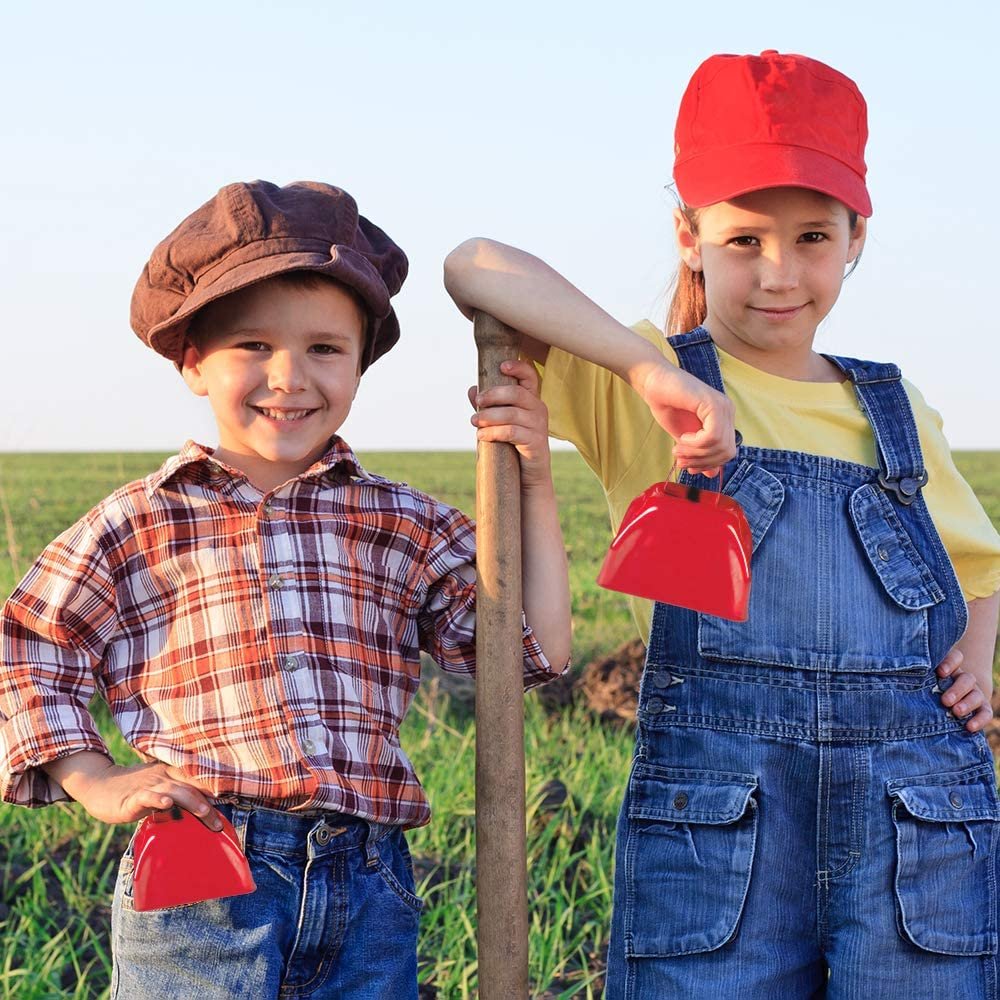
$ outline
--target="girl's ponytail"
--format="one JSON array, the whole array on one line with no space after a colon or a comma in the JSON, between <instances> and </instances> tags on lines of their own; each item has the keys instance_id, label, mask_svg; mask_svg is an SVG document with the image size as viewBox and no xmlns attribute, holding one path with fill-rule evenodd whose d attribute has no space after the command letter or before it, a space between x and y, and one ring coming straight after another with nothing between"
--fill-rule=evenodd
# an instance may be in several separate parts
<instances>
[{"instance_id":1,"label":"girl's ponytail","mask_svg":"<svg viewBox=\"0 0 1000 1000\"><path fill-rule=\"evenodd\" d=\"M666 330L668 336L692 330L704 322L707 316L707 308L703 271L694 271L683 262L680 262L674 281L674 292L667 315Z\"/></svg>"},{"instance_id":2,"label":"girl's ponytail","mask_svg":"<svg viewBox=\"0 0 1000 1000\"><path fill-rule=\"evenodd\" d=\"M707 317L707 305L703 272L693 270L681 260L673 282L674 291L667 315L666 324L666 336L687 332L701 325ZM683 215L690 233L697 237L699 209L687 207L678 199L678 208Z\"/></svg>"}]
</instances>

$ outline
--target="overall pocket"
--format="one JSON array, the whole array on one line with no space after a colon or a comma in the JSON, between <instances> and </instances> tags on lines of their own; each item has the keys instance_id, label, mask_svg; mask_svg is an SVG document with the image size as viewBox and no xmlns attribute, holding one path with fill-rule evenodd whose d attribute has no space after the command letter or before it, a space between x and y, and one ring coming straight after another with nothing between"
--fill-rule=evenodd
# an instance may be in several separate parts
<instances>
[{"instance_id":1,"label":"overall pocket","mask_svg":"<svg viewBox=\"0 0 1000 1000\"><path fill-rule=\"evenodd\" d=\"M908 611L924 610L944 600L945 594L915 547L886 493L872 484L866 484L851 493L849 507L852 521L870 566L882 584L889 598L899 607Z\"/></svg>"},{"instance_id":2,"label":"overall pocket","mask_svg":"<svg viewBox=\"0 0 1000 1000\"><path fill-rule=\"evenodd\" d=\"M755 539L748 621L732 622L706 615L699 615L698 650L708 660L790 666L803 669L872 672L915 670L930 668L927 609L945 597L884 492L870 483L854 489L834 483L791 480L784 484L762 467L741 468L725 488L745 509Z\"/></svg>"},{"instance_id":3,"label":"overall pocket","mask_svg":"<svg viewBox=\"0 0 1000 1000\"><path fill-rule=\"evenodd\" d=\"M748 889L756 843L757 809L753 796L758 779L751 775L657 766L639 762L635 767L629 787L628 830L625 848L625 952L630 958L675 956L715 950L735 935Z\"/></svg>"},{"instance_id":4,"label":"overall pocket","mask_svg":"<svg viewBox=\"0 0 1000 1000\"><path fill-rule=\"evenodd\" d=\"M993 767L985 763L956 772L895 779L887 782L897 843L897 865L895 883L899 935L925 951L960 956L995 954L997 946L995 859L999 814Z\"/></svg>"}]
</instances>

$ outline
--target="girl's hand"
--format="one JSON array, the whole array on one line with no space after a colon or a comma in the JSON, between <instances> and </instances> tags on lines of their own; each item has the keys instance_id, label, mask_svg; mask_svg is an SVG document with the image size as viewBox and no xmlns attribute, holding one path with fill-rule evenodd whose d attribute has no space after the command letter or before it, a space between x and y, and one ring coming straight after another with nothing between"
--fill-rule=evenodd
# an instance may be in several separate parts
<instances>
[{"instance_id":1,"label":"girl's hand","mask_svg":"<svg viewBox=\"0 0 1000 1000\"><path fill-rule=\"evenodd\" d=\"M222 826L219 816L203 793L185 781L179 770L161 762L129 766L111 765L89 779L84 785L74 788L74 796L94 818L107 823L121 823L132 822L152 813L176 805L190 812L211 829L218 831Z\"/></svg>"},{"instance_id":2,"label":"girl's hand","mask_svg":"<svg viewBox=\"0 0 1000 1000\"><path fill-rule=\"evenodd\" d=\"M525 492L542 487L551 490L551 471L548 438L548 410L539 398L539 379L534 365L524 360L502 362L500 372L517 380L516 384L497 386L481 392L474 386L469 389L469 400L478 411L470 420L477 428L477 441L498 441L512 443L519 453L521 469L521 491Z\"/></svg>"},{"instance_id":3,"label":"girl's hand","mask_svg":"<svg viewBox=\"0 0 1000 1000\"><path fill-rule=\"evenodd\" d=\"M673 452L677 466L690 472L713 476L717 475L725 463L736 455L733 403L727 397L681 369L665 362L653 366L633 383L658 422L675 440Z\"/></svg>"},{"instance_id":4,"label":"girl's hand","mask_svg":"<svg viewBox=\"0 0 1000 1000\"><path fill-rule=\"evenodd\" d=\"M965 722L965 728L972 732L981 731L993 716L993 712L989 693L983 691L974 675L970 672L961 669L963 654L957 647L953 647L938 666L937 672L940 677L951 677L954 681L941 696L942 703L955 717L960 719L973 713Z\"/></svg>"}]
</instances>

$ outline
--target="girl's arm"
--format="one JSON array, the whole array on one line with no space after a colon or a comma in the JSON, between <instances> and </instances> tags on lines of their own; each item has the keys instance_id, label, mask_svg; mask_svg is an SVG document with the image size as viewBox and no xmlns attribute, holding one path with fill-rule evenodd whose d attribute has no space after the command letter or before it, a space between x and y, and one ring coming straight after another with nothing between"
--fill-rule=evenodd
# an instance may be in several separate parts
<instances>
[{"instance_id":1,"label":"girl's arm","mask_svg":"<svg viewBox=\"0 0 1000 1000\"><path fill-rule=\"evenodd\" d=\"M552 345L613 371L640 394L659 423L677 441L673 452L680 467L712 475L735 454L732 403L723 395L666 361L653 345L620 324L544 262L525 252L485 239L472 239L458 246L444 261L445 286L458 307L469 319L476 309L490 314L523 334L523 352L533 360L544 361Z\"/></svg>"},{"instance_id":2,"label":"girl's arm","mask_svg":"<svg viewBox=\"0 0 1000 1000\"><path fill-rule=\"evenodd\" d=\"M992 717L991 698L993 690L992 668L1000 604L1000 590L988 598L972 600L968 603L969 615L968 627L963 637L952 649L937 669L941 677L953 676L953 683L942 696L942 703L960 718L972 712L976 713L966 721L966 728L975 731L982 729Z\"/></svg>"}]
</instances>

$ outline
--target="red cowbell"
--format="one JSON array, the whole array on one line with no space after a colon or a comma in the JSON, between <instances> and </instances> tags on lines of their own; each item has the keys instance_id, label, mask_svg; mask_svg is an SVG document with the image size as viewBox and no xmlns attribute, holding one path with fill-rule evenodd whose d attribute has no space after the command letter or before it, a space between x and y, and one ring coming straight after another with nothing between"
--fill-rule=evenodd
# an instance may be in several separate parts
<instances>
[{"instance_id":1,"label":"red cowbell","mask_svg":"<svg viewBox=\"0 0 1000 1000\"><path fill-rule=\"evenodd\" d=\"M190 813L175 807L149 815L141 823L134 838L133 908L137 911L153 910L253 892L256 887L232 824L222 815L223 830L212 831Z\"/></svg>"},{"instance_id":2,"label":"red cowbell","mask_svg":"<svg viewBox=\"0 0 1000 1000\"><path fill-rule=\"evenodd\" d=\"M610 547L596 582L606 588L736 621L746 621L750 587L751 532L740 503L725 494L670 482L653 485L631 502L617 534Z\"/></svg>"}]
</instances>

